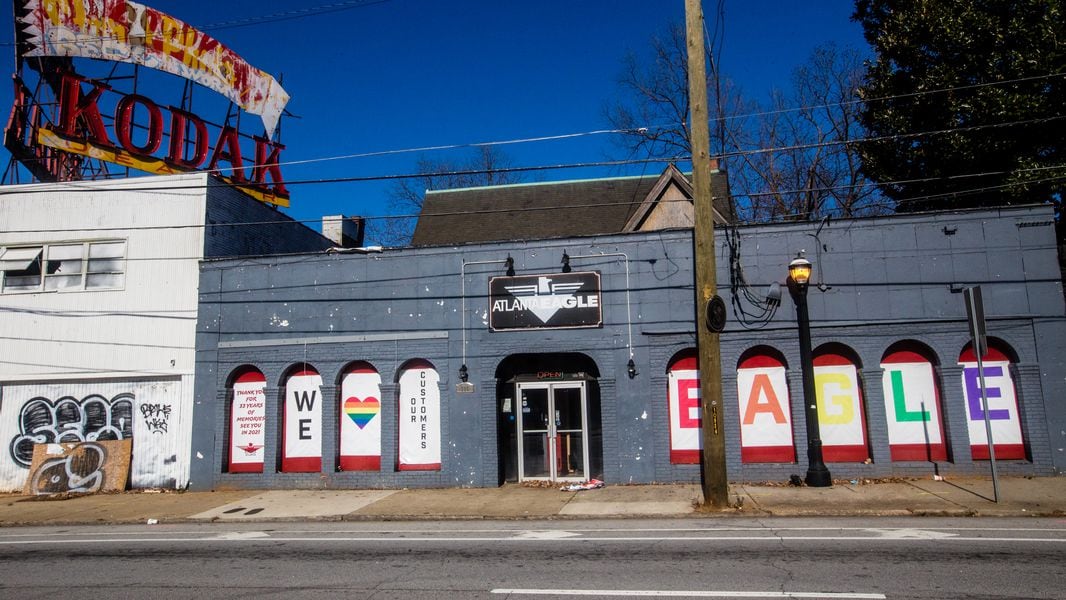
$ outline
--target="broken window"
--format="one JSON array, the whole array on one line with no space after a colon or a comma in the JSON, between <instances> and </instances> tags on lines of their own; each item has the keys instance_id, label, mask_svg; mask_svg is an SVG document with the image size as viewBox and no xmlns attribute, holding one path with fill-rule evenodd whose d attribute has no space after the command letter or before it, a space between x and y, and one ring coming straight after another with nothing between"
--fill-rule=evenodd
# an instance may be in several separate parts
<instances>
[{"instance_id":1,"label":"broken window","mask_svg":"<svg viewBox=\"0 0 1066 600\"><path fill-rule=\"evenodd\" d=\"M67 242L26 247L11 247L0 249L0 289L5 293L51 291L76 291L88 289L121 289L124 285L125 241L101 241L97 242Z\"/></svg>"},{"instance_id":2,"label":"broken window","mask_svg":"<svg viewBox=\"0 0 1066 600\"><path fill-rule=\"evenodd\" d=\"M3 273L3 291L33 291L40 288L42 272L40 258L43 249L40 245L35 247L7 248L0 256L0 269Z\"/></svg>"},{"instance_id":3,"label":"broken window","mask_svg":"<svg viewBox=\"0 0 1066 600\"><path fill-rule=\"evenodd\" d=\"M84 244L48 245L45 266L45 290L50 291L82 288L82 277Z\"/></svg>"}]
</instances>

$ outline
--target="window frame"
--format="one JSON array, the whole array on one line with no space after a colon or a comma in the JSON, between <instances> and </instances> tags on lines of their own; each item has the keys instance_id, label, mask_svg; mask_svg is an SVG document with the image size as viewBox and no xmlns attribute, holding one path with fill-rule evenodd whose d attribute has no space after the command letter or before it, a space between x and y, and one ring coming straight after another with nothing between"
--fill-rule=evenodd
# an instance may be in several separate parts
<instances>
[{"instance_id":1,"label":"window frame","mask_svg":"<svg viewBox=\"0 0 1066 600\"><path fill-rule=\"evenodd\" d=\"M124 291L126 282L128 239L113 238L115 239L67 240L39 243L20 243L0 246L0 261L10 250L38 250L37 255L28 265L38 264L37 281L35 287L21 287L13 289L8 285L9 273L23 273L31 269L16 271L0 270L0 295L8 295L42 293L69 293L91 291ZM93 246L103 246L110 244L121 244L121 256L91 258ZM76 258L49 259L52 248L80 246L80 256ZM114 275L120 276L120 282L116 285L108 286L90 285L91 276ZM117 269L95 270L91 268L92 260L103 261L113 261L110 266L117 265ZM59 272L60 262L79 262L78 272ZM77 285L49 288L50 282L54 284L65 278L69 280L76 276L80 278ZM55 263L55 272L51 263Z\"/></svg>"},{"instance_id":2,"label":"window frame","mask_svg":"<svg viewBox=\"0 0 1066 600\"><path fill-rule=\"evenodd\" d=\"M21 274L16 277L30 277L27 273L32 265L37 264L37 283L35 288L22 287L15 289L8 290L8 270L0 268L0 293L8 293L12 294L23 293L35 293L43 287L43 264L42 260L45 250L45 245L28 244L15 246L4 246L3 251L0 255L0 261L20 260L7 258L11 251L29 251L34 257L21 269L10 272ZM24 256L21 260L25 260Z\"/></svg>"}]
</instances>

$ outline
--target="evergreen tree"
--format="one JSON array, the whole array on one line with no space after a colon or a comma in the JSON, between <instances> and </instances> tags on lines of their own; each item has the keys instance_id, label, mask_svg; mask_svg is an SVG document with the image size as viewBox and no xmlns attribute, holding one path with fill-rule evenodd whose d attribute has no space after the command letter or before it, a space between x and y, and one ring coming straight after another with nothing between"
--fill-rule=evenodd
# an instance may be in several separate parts
<instances>
[{"instance_id":1,"label":"evergreen tree","mask_svg":"<svg viewBox=\"0 0 1066 600\"><path fill-rule=\"evenodd\" d=\"M867 63L866 78L861 93L865 102L861 117L871 140L860 144L863 173L881 185L900 211L1050 202L1059 206L1066 177L1066 44L1066 25L1060 0L857 0L854 19L862 25L865 37L876 53L876 60Z\"/></svg>"}]
</instances>

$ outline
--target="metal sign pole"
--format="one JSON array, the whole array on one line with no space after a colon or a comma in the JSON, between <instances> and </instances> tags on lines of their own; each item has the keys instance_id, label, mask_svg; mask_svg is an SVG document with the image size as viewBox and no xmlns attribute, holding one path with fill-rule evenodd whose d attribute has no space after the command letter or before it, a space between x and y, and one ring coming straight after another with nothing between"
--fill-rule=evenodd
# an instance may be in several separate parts
<instances>
[{"instance_id":1,"label":"metal sign pole","mask_svg":"<svg viewBox=\"0 0 1066 600\"><path fill-rule=\"evenodd\" d=\"M984 417L985 428L992 474L994 497L995 502L999 503L999 491L997 467L990 420L984 374L983 373L983 361L980 353L976 353L977 361L983 413Z\"/></svg>"},{"instance_id":2,"label":"metal sign pole","mask_svg":"<svg viewBox=\"0 0 1066 600\"><path fill-rule=\"evenodd\" d=\"M964 294L972 341L972 348L976 357L981 398L981 402L993 482L994 502L999 503L999 484L993 437L989 413L983 363L983 355L987 353L987 342L981 290L980 285L966 289Z\"/></svg>"}]
</instances>

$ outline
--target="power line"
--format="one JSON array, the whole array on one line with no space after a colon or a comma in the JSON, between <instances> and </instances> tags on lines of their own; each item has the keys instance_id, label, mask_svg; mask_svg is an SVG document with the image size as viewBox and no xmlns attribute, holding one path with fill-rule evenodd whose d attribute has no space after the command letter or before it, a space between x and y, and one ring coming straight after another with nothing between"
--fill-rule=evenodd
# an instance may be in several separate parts
<instances>
[{"instance_id":1,"label":"power line","mask_svg":"<svg viewBox=\"0 0 1066 600\"><path fill-rule=\"evenodd\" d=\"M205 25L193 25L182 19L181 20L193 28L200 31L213 31L251 26L266 23L271 23L298 19L384 4L392 0L348 0L344 1L262 15L212 23ZM90 41L124 41L124 38L114 35L105 36L77 34L63 40L64 43L80 43ZM0 47L9 47L16 46L19 42L0 42Z\"/></svg>"},{"instance_id":2,"label":"power line","mask_svg":"<svg viewBox=\"0 0 1066 600\"><path fill-rule=\"evenodd\" d=\"M483 142L460 143L355 153L265 164L260 166L290 166L351 159L376 157L419 152L425 152L553 141L597 135L638 135L651 130L658 130L676 127L676 123L634 128L602 129L571 133ZM874 98L796 107L731 115L719 115L716 120L733 120L838 106L843 106L867 102L877 102L942 93L1055 78L1066 76L1066 71L1005 80L927 90ZM751 151L722 152L721 157L748 156ZM234 171L236 166L202 171L222 174ZM873 139L880 141L913 134L896 134ZM342 2L322 6L328 7L352 4L351 2ZM819 146L801 145L783 149L811 148ZM990 127L995 125L978 125L969 127L976 128ZM826 144L843 144L849 141L826 142ZM303 12L315 9L302 9L288 12ZM849 142L861 142L870 140L858 139ZM967 128L955 128L951 131L961 131ZM390 0L378 0L373 3L382 3Z\"/></svg>"},{"instance_id":3,"label":"power line","mask_svg":"<svg viewBox=\"0 0 1066 600\"><path fill-rule=\"evenodd\" d=\"M62 232L105 232L225 228L232 227L282 225L303 225L309 223L320 223L323 219L277 220L225 223L203 223L114 227L85 227L9 230L3 233L18 234ZM632 199L628 201L556 205L535 207L515 207L466 211L461 210L445 212L368 216L360 217L367 220L407 219L425 217L457 216L517 212L553 211L583 208L596 208L638 204L643 201ZM926 178L897 180L887 182L862 184L875 187L882 185L954 180L1057 169L1066 169L1066 164L1008 171L995 171ZM997 185L961 189L936 195L930 195L898 200L897 204L933 199L939 196L950 196L977 193L1014 186L1055 181L1066 179L1064 175ZM773 192L764 192L739 195L743 197L781 195L831 191L851 186L829 186L825 187L811 187ZM802 216L807 213L794 213L777 216L782 219ZM688 199L664 200L659 202L688 202ZM10 245L24 245L30 242L17 242ZM126 187L111 191L129 191ZM186 257L189 261L201 257ZM739 224L755 224L750 221ZM156 188L145 188L146 192Z\"/></svg>"},{"instance_id":4,"label":"power line","mask_svg":"<svg viewBox=\"0 0 1066 600\"><path fill-rule=\"evenodd\" d=\"M111 346L142 348L150 348L180 350L195 350L195 346L174 345L113 341L103 341L99 339L90 340L66 338L59 339L55 338L40 338L21 336L17 337L13 336L0 336L0 339L21 342L29 342L90 345Z\"/></svg>"},{"instance_id":5,"label":"power line","mask_svg":"<svg viewBox=\"0 0 1066 600\"><path fill-rule=\"evenodd\" d=\"M866 103L883 102L900 99L911 98L935 94L945 93L1035 81L1057 78L1066 76L1066 72L1052 73L995 81L918 91L886 96L881 96L864 99L858 99L832 103L785 108L767 111L761 111L721 117L726 120L731 120L788 113L827 108L840 107Z\"/></svg>"},{"instance_id":6,"label":"power line","mask_svg":"<svg viewBox=\"0 0 1066 600\"><path fill-rule=\"evenodd\" d=\"M978 125L931 130L920 132L896 134L855 139L835 140L806 144L799 144L761 149L737 151L724 153L716 158L726 158L789 151L814 149L841 145L900 140L933 135L941 135L964 132L1010 127L1021 125L1030 125L1041 124L1066 119L1066 115L1056 115L1049 117L1043 117L1003 123Z\"/></svg>"},{"instance_id":7,"label":"power line","mask_svg":"<svg viewBox=\"0 0 1066 600\"><path fill-rule=\"evenodd\" d=\"M274 306L289 303L335 305L339 302L356 302L351 298L344 299L315 297L306 293L309 285L294 283L290 285L266 285L217 291L218 298L210 304L251 309L253 305ZM831 280L833 288L880 288L885 286L938 288L959 282L958 278L932 281L915 277L909 281L903 279L879 281ZM1012 280L995 277L965 279L966 283L994 286L1054 283L1062 281L1057 274L1049 277L1026 277L1022 274ZM383 277L363 281L340 280L317 283L314 289L368 287L376 289L385 284L416 279L407 277L398 278ZM406 296L359 294L357 302L362 303L374 302L413 303L426 300L428 296ZM652 298L669 290L693 290L691 281L678 285L649 285L630 288L630 293L647 295ZM95 318L116 316L92 310L70 310L57 315L45 311L40 316ZM458 301L461 297L458 293L458 284L452 284L448 294L428 295L430 299ZM338 330L326 331L315 328L303 329L287 327L283 331L289 333L297 332L323 335L338 334ZM968 250L955 250L953 256L989 254L987 247ZM131 345L166 348L189 348L184 346L171 346L114 342L113 345ZM487 301L490 297L486 291L467 295L468 299ZM278 327L243 331L249 333L283 333ZM456 270L435 277L444 281L458 278L460 274ZM623 296L627 291L621 288L602 291L607 295ZM878 250L848 251L854 254L882 255ZM10 307L0 306L0 313L15 312ZM644 326L671 320L665 319L661 321L641 321ZM149 318L167 318L146 313L137 315ZM489 276L493 273L468 273L468 276ZM277 263L260 265L268 269L278 267ZM745 283L745 285L762 286L770 282ZM1053 252L1054 245L1038 247ZM92 343L88 340L71 340L71 342ZM26 339L21 336L0 339ZM372 332L376 330L358 329L362 332ZM342 315L339 321L345 321L349 318ZM34 339L31 341L50 341L54 340ZM291 294L278 295L286 290ZM113 343L101 340L102 345ZM268 292L267 296L254 294ZM184 312L196 313L198 309ZM197 320L194 315L187 320ZM328 322L332 318L321 317ZM419 331L405 328L404 331ZM318 255L310 258L322 258Z\"/></svg>"},{"instance_id":8,"label":"power line","mask_svg":"<svg viewBox=\"0 0 1066 600\"><path fill-rule=\"evenodd\" d=\"M286 181L285 185L327 184L457 176L493 173L511 173L627 165L637 164L690 161L690 156L673 156L660 158L632 159L486 169L470 169L443 172L341 177ZM917 137L1046 123L1066 119L1066 115L1053 116L999 123L947 128L936 130L802 144L726 152L714 157L720 159L771 153L815 149L843 145L909 139ZM490 146L502 143L516 143L632 130L599 130L588 132L515 140L443 146L452 148ZM198 189L212 186L208 185L201 186L177 186L173 188L156 187L139 189L130 187L116 188L84 187L88 191L134 191L157 192L169 189ZM297 161L301 164L351 157L355 154ZM0 195L36 193L34 189L0 190ZM422 148L382 151L389 154L418 151ZM196 171L202 173L228 172L236 169L232 167L223 169ZM280 162L261 166L285 166L296 162ZM73 182L63 182L73 187L78 185ZM218 187L232 187L228 184L217 184ZM27 189L37 184L26 184ZM39 185L56 185L52 183Z\"/></svg>"},{"instance_id":9,"label":"power line","mask_svg":"<svg viewBox=\"0 0 1066 600\"><path fill-rule=\"evenodd\" d=\"M298 185L346 183L407 179L430 178L497 173L531 172L557 170L617 166L634 164L683 162L690 159L685 156L655 158L614 160L515 167L504 167L492 169L469 169L443 172L341 177L286 181L285 186ZM132 191L153 193L168 190L190 190L212 188L232 188L236 186L226 183L214 183L168 187L160 186L130 187L102 187L82 181L78 182L64 182L42 183L20 185L18 189L5 189L0 186L0 196L38 193L44 190L32 188L51 188L57 185L70 186L66 191L107 192L111 193ZM213 171L196 171L188 174L205 173L213 173Z\"/></svg>"},{"instance_id":10,"label":"power line","mask_svg":"<svg viewBox=\"0 0 1066 600\"><path fill-rule=\"evenodd\" d=\"M317 6L278 12L270 14L214 23L196 27L202 30L217 30L237 28L260 24L300 19L323 14L327 14L372 6L386 3L391 0L347 0Z\"/></svg>"}]
</instances>

